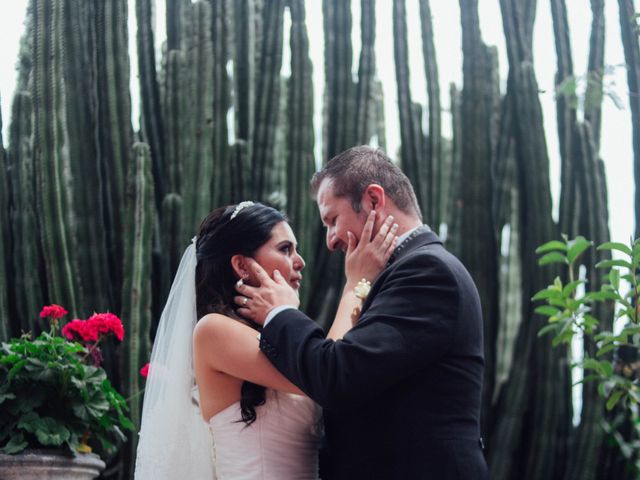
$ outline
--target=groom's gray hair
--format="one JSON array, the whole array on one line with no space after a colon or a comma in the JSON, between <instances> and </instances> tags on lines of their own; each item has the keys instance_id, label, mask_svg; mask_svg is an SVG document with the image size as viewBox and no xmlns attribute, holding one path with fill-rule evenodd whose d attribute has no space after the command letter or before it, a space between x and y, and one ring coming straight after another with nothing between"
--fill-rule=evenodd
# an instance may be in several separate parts
<instances>
[{"instance_id":1,"label":"groom's gray hair","mask_svg":"<svg viewBox=\"0 0 640 480\"><path fill-rule=\"evenodd\" d=\"M372 184L377 184L383 187L386 196L391 199L398 208L405 213L418 216L422 220L421 211L413 188L408 178L391 160L382 150L364 145L360 145L349 149L335 156L319 171L314 174L310 183L312 196L315 200L321 184L325 179L332 179L333 194L337 197L348 197L351 201L354 211L359 212L361 208L361 199L366 187Z\"/></svg>"}]
</instances>

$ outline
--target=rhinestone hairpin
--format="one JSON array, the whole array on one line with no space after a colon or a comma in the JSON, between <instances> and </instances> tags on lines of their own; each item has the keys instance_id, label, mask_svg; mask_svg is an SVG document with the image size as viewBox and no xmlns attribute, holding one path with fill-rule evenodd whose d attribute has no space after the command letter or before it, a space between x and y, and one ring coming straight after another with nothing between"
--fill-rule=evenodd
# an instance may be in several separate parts
<instances>
[{"instance_id":1,"label":"rhinestone hairpin","mask_svg":"<svg viewBox=\"0 0 640 480\"><path fill-rule=\"evenodd\" d=\"M243 201L238 204L235 208L230 218L230 220L232 220L239 214L241 210L247 207L254 205L254 201Z\"/></svg>"}]
</instances>

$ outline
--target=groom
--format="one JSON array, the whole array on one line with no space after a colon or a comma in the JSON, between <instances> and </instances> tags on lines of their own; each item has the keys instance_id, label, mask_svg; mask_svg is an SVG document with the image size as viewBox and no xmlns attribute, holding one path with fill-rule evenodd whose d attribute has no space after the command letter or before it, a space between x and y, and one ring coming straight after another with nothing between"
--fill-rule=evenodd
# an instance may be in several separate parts
<instances>
[{"instance_id":1,"label":"groom","mask_svg":"<svg viewBox=\"0 0 640 480\"><path fill-rule=\"evenodd\" d=\"M488 478L479 429L480 403L484 363L481 309L478 294L472 279L461 263L445 249L437 235L424 225L414 192L408 179L381 151L360 145L337 155L312 179L311 186L323 222L327 228L327 247L331 250L346 250L348 230L359 235L371 210L377 211L376 232L387 215L393 215L398 226L398 245L387 266L373 282L356 325L339 341L328 340L316 323L299 310L285 305L291 297L284 284L270 280L256 265L256 273L264 275L259 296L265 300L263 305L251 307L250 318L264 325L259 347L278 370L324 408L326 445L323 454L322 475L323 479L405 479L472 480Z\"/></svg>"}]
</instances>

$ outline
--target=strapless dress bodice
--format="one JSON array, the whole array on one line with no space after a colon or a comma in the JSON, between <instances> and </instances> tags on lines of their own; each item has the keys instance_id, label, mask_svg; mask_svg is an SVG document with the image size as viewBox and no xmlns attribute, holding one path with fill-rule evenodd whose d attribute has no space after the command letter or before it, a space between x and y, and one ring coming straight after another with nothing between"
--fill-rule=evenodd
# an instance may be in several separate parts
<instances>
[{"instance_id":1,"label":"strapless dress bodice","mask_svg":"<svg viewBox=\"0 0 640 480\"><path fill-rule=\"evenodd\" d=\"M212 438L212 454L218 480L283 480L304 479L314 480L318 478L318 451L321 433L320 422L320 409L312 400L307 397L267 389L265 404L256 407L256 421L248 426L241 420L240 402L235 403L213 416L208 422Z\"/></svg>"}]
</instances>

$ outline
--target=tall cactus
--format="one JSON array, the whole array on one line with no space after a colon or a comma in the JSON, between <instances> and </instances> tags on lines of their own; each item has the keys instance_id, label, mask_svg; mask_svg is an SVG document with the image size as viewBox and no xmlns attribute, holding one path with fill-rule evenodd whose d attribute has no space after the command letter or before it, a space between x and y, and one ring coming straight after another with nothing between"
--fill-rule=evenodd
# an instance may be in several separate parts
<instances>
[{"instance_id":1,"label":"tall cactus","mask_svg":"<svg viewBox=\"0 0 640 480\"><path fill-rule=\"evenodd\" d=\"M309 41L305 21L305 6L303 0L288 0L291 17L291 33L290 37L291 53L291 75L288 81L288 94L286 131L288 132L286 157L288 166L286 188L286 209L299 245L299 250L308 258L314 252L317 239L312 229L315 223L314 208L308 193L308 183L315 169L313 115L313 71L309 53ZM302 300L306 300L309 290L307 286L303 285ZM308 267L306 275L310 275L311 268Z\"/></svg>"},{"instance_id":2,"label":"tall cactus","mask_svg":"<svg viewBox=\"0 0 640 480\"><path fill-rule=\"evenodd\" d=\"M126 217L124 231L125 236L124 270L129 272L125 279L122 292L122 318L127 331L126 348L122 349L122 364L123 394L129 398L130 417L136 427L140 427L142 400L142 388L139 370L148 360L150 351L150 343L149 336L151 320L151 270L154 205L152 166L150 150L149 146L143 143L136 143L133 147L133 157L128 176ZM131 434L125 456L132 473L137 445L137 435Z\"/></svg>"},{"instance_id":3,"label":"tall cactus","mask_svg":"<svg viewBox=\"0 0 640 480\"><path fill-rule=\"evenodd\" d=\"M2 138L2 119L0 114L0 220L2 224L0 227L0 254L3 256L0 259L0 342L8 341L11 331L9 320L11 317L9 307L8 284L8 273L10 270L6 264L11 258L11 253L9 248L11 233L8 228L11 223L9 219L10 212L9 207L10 195L9 188L9 182L7 177L8 167L7 157Z\"/></svg>"},{"instance_id":4,"label":"tall cactus","mask_svg":"<svg viewBox=\"0 0 640 480\"><path fill-rule=\"evenodd\" d=\"M13 262L17 314L22 321L21 330L39 331L38 317L39 308L44 302L44 293L41 282L42 258L37 242L33 241L38 237L34 161L32 153L32 107L31 94L27 91L19 91L14 97L12 107L12 119L9 132L10 138L9 156L12 167L12 177L15 187L12 191L13 213L12 217L14 253Z\"/></svg>"},{"instance_id":5,"label":"tall cactus","mask_svg":"<svg viewBox=\"0 0 640 480\"><path fill-rule=\"evenodd\" d=\"M417 116L410 89L410 76L406 16L406 0L393 0L393 9L394 55L395 63L401 143L401 150L400 159L403 170L412 181L416 194L418 202L424 214L428 212L429 207L427 203L428 195L428 180L421 175L424 169L423 165L424 159L424 138L422 133L421 116Z\"/></svg>"},{"instance_id":6,"label":"tall cactus","mask_svg":"<svg viewBox=\"0 0 640 480\"><path fill-rule=\"evenodd\" d=\"M351 72L353 51L351 41L352 18L351 13L351 2L342 0L323 0L323 25L325 41L325 103L324 145L323 159L327 160L344 150L353 146L355 139L354 128L355 120L354 85Z\"/></svg>"},{"instance_id":7,"label":"tall cactus","mask_svg":"<svg viewBox=\"0 0 640 480\"><path fill-rule=\"evenodd\" d=\"M576 207L580 208L582 202L581 193L577 186L576 178L574 174L576 168L572 140L574 132L577 127L577 100L574 89L564 88L567 83L575 83L569 33L569 27L566 6L564 0L552 0L551 4L557 61L557 67L555 81L557 93L556 98L557 120L561 160L561 189L559 223L561 232L573 237L578 233L578 216L574 211Z\"/></svg>"},{"instance_id":8,"label":"tall cactus","mask_svg":"<svg viewBox=\"0 0 640 480\"><path fill-rule=\"evenodd\" d=\"M640 41L637 30L636 17L640 12L635 10L633 0L618 0L621 35L625 58L631 115L634 162L634 177L636 186L640 185L640 95L637 94L640 90ZM640 188L636 187L635 192L635 233L634 238L640 238Z\"/></svg>"},{"instance_id":9,"label":"tall cactus","mask_svg":"<svg viewBox=\"0 0 640 480\"><path fill-rule=\"evenodd\" d=\"M498 265L499 247L495 233L494 220L492 213L493 191L492 166L492 147L494 109L496 102L494 98L498 90L497 79L497 55L484 44L481 36L477 0L460 0L463 52L463 84L461 111L462 133L462 161L460 174L462 178L474 178L473 182L465 182L465 186L458 191L461 204L461 233L463 238L476 238L473 242L466 241L461 243L460 258L474 278L480 295L484 322L485 372L483 387L483 405L490 405L493 391L495 370L495 344L498 328Z\"/></svg>"},{"instance_id":10,"label":"tall cactus","mask_svg":"<svg viewBox=\"0 0 640 480\"><path fill-rule=\"evenodd\" d=\"M573 151L576 159L575 174L578 187L583 194L584 207L581 211L579 232L598 244L609 241L606 181L592 136L589 124L579 123L574 127L573 138ZM602 478L598 475L599 454L605 442L602 425L604 414L604 400L598 392L597 382L587 382L583 384L582 407L579 426L573 433L573 440L564 478L568 480L573 478L592 479ZM592 291L599 291L604 282L601 273L595 266L597 262L611 258L610 251L587 252L584 260L587 271L587 288ZM599 303L594 306L591 314L600 320L599 330L612 330L614 313L612 303ZM598 347L591 337L585 336L584 350L587 355L594 358Z\"/></svg>"},{"instance_id":11,"label":"tall cactus","mask_svg":"<svg viewBox=\"0 0 640 480\"><path fill-rule=\"evenodd\" d=\"M214 169L216 173L213 189L214 193L214 205L221 205L229 203L232 195L232 184L228 180L232 175L232 162L235 157L229 153L229 134L227 124L227 114L231 103L230 94L230 84L227 71L227 61L230 55L229 34L229 22L227 10L227 0L209 0L212 7L212 18L211 25L212 33L214 69L213 74L213 127L214 131L213 150Z\"/></svg>"},{"instance_id":12,"label":"tall cactus","mask_svg":"<svg viewBox=\"0 0 640 480\"><path fill-rule=\"evenodd\" d=\"M503 408L492 432L490 458L491 477L507 478L520 472L528 479L545 479L553 476L564 453L570 418L570 405L567 368L563 350L537 340L536 332L544 325L544 319L534 313L531 299L536 292L550 284L557 273L551 268L539 269L535 252L536 247L555 237L556 228L551 217L551 200L548 159L536 79L532 64L532 46L533 18L524 15L526 10L534 13L536 1L530 0L522 10L521 2L514 0L500 0L510 68L507 94L514 115L513 130L517 163L522 216L520 233L523 280L522 293L523 321L516 343L516 354L513 361L514 373L502 390L499 406ZM521 442L525 422L531 426L527 431L527 450Z\"/></svg>"},{"instance_id":13,"label":"tall cactus","mask_svg":"<svg viewBox=\"0 0 640 480\"><path fill-rule=\"evenodd\" d=\"M587 86L585 94L584 118L591 126L593 140L597 150L599 150L601 131L601 105L603 93L604 60L605 52L605 33L604 0L591 0L592 19L591 28L587 77Z\"/></svg>"},{"instance_id":14,"label":"tall cactus","mask_svg":"<svg viewBox=\"0 0 640 480\"><path fill-rule=\"evenodd\" d=\"M423 181L429 182L428 212L424 212L429 223L438 229L442 219L442 210L443 200L442 191L444 179L442 172L443 159L442 154L441 117L440 90L432 21L431 9L428 0L420 0L420 18L423 53L428 102L428 134L425 155L426 161L423 170Z\"/></svg>"},{"instance_id":15,"label":"tall cactus","mask_svg":"<svg viewBox=\"0 0 640 480\"><path fill-rule=\"evenodd\" d=\"M210 4L200 1L192 5L193 30L188 55L190 85L188 91L191 130L188 134L191 139L190 153L185 164L182 190L185 203L184 207L185 221L184 227L186 232L195 232L203 218L211 208L214 195L212 191L214 166L213 150L214 134L214 100L212 87L214 71L213 46L210 27L212 21Z\"/></svg>"},{"instance_id":16,"label":"tall cactus","mask_svg":"<svg viewBox=\"0 0 640 480\"><path fill-rule=\"evenodd\" d=\"M278 117L280 101L280 72L282 64L284 7L284 0L274 0L263 11L263 17L264 27L262 31L260 61L256 68L255 105L253 139L251 152L254 179L253 186L253 191L255 198L265 201L274 188L270 183L270 170L273 166L276 129L278 125Z\"/></svg>"},{"instance_id":17,"label":"tall cactus","mask_svg":"<svg viewBox=\"0 0 640 480\"><path fill-rule=\"evenodd\" d=\"M78 270L74 255L75 249L72 227L75 223L71 198L70 165L68 150L68 135L66 119L65 86L63 81L64 61L63 37L65 16L65 2L61 0L32 0L34 4L33 13L34 28L33 57L34 154L35 158L36 188L39 222L42 233L41 239L47 274L47 285L50 301L65 305L72 312L78 312L79 300Z\"/></svg>"},{"instance_id":18,"label":"tall cactus","mask_svg":"<svg viewBox=\"0 0 640 480\"><path fill-rule=\"evenodd\" d=\"M188 88L189 75L184 52L180 50L168 50L165 59L164 83L162 83L164 124L166 135L164 149L167 165L166 192L164 196L159 214L161 251L164 252L161 265L161 284L159 296L165 298L169 291L173 276L178 266L185 243L193 233L193 229L186 231L186 225L195 213L192 210L185 212L182 186L183 182L185 164L190 161L191 134L193 130L191 112L188 106L190 95ZM188 13L181 10L181 14L188 15ZM186 30L180 27L181 33ZM182 42L187 43L183 37Z\"/></svg>"},{"instance_id":19,"label":"tall cactus","mask_svg":"<svg viewBox=\"0 0 640 480\"><path fill-rule=\"evenodd\" d=\"M151 0L136 0L138 66L139 70L142 114L142 137L149 144L152 153L154 177L156 182L155 189L156 202L159 209L163 200L166 189L164 183L166 176L166 167L164 155L164 129L158 81L156 73L154 34L151 22L153 17Z\"/></svg>"},{"instance_id":20,"label":"tall cactus","mask_svg":"<svg viewBox=\"0 0 640 480\"><path fill-rule=\"evenodd\" d=\"M375 10L375 2L371 0L361 0L361 50L358 71L358 81L356 87L355 133L355 143L360 144L368 144L374 127L371 121L373 117L370 112L375 107L373 93L376 70L375 45L375 23L376 19Z\"/></svg>"},{"instance_id":21,"label":"tall cactus","mask_svg":"<svg viewBox=\"0 0 640 480\"><path fill-rule=\"evenodd\" d=\"M245 140L250 147L254 128L256 73L255 54L257 15L255 9L255 1L247 0L241 0L230 3L233 29L234 61L234 93L235 131L236 137ZM259 11L260 21L262 21L262 12Z\"/></svg>"}]
</instances>

